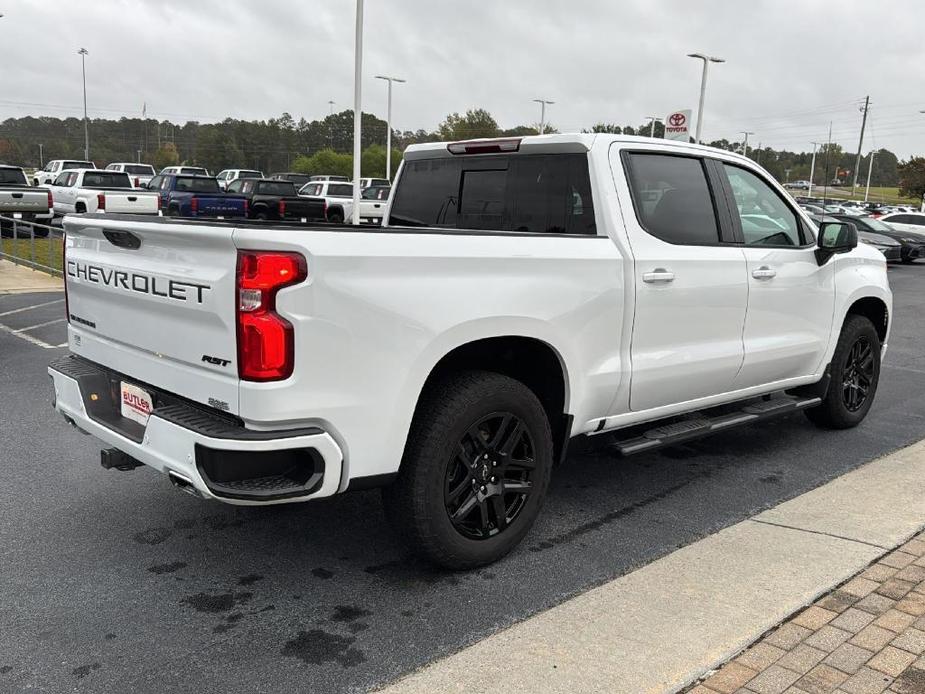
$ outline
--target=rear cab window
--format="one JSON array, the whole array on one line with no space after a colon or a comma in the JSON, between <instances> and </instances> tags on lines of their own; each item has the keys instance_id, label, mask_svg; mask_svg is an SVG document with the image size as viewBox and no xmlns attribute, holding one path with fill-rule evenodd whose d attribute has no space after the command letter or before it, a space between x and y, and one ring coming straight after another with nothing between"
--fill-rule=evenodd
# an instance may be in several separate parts
<instances>
[{"instance_id":1,"label":"rear cab window","mask_svg":"<svg viewBox=\"0 0 925 694\"><path fill-rule=\"evenodd\" d=\"M390 224L396 226L430 226L444 228L516 232L595 235L596 231L587 154L518 154L452 157L406 161L392 204Z\"/></svg>"},{"instance_id":2,"label":"rear cab window","mask_svg":"<svg viewBox=\"0 0 925 694\"><path fill-rule=\"evenodd\" d=\"M133 187L127 173L118 172L88 172L84 174L83 187L127 188Z\"/></svg>"},{"instance_id":3,"label":"rear cab window","mask_svg":"<svg viewBox=\"0 0 925 694\"><path fill-rule=\"evenodd\" d=\"M0 185L27 185L27 181L25 175L21 169L9 168L0 168Z\"/></svg>"}]
</instances>

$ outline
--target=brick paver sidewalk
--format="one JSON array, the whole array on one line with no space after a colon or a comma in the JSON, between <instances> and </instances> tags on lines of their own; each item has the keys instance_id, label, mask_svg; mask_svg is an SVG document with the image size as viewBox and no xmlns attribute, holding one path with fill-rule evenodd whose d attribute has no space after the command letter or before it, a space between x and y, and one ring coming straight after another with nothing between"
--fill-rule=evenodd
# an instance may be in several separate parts
<instances>
[{"instance_id":1,"label":"brick paver sidewalk","mask_svg":"<svg viewBox=\"0 0 925 694\"><path fill-rule=\"evenodd\" d=\"M821 694L825 693L876 694L886 691L906 694L925 693L925 562L925 533L921 533L774 630L692 689L688 694Z\"/></svg>"}]
</instances>

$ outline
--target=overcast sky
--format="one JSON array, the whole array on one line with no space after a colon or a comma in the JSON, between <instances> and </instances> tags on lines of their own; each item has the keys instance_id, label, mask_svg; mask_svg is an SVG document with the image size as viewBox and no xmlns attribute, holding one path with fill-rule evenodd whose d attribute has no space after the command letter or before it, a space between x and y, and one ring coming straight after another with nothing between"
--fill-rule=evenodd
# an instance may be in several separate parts
<instances>
[{"instance_id":1,"label":"overcast sky","mask_svg":"<svg viewBox=\"0 0 925 694\"><path fill-rule=\"evenodd\" d=\"M696 50L725 58L727 63L711 67L704 120L704 139L741 140L740 130L755 131L749 142L809 151L809 141L825 141L831 119L834 141L854 152L860 126L859 105L869 93L872 104L865 148L888 147L902 158L925 150L925 62L922 0L894 0L874 3L867 0L695 0L366 0L362 108L385 118L386 86L372 76L384 73L408 79L394 93L393 128L432 129L449 113L479 106L490 111L504 128L539 121L538 96L557 102L548 108L548 119L562 131L579 130L600 121L639 125L645 117L698 106L701 62L684 56ZM86 47L89 113L96 117L138 116L145 101L149 116L173 120L267 119L285 112L311 120L327 115L331 98L339 110L352 107L354 0L78 0L0 0L0 118L28 115L81 115L80 46Z\"/></svg>"}]
</instances>

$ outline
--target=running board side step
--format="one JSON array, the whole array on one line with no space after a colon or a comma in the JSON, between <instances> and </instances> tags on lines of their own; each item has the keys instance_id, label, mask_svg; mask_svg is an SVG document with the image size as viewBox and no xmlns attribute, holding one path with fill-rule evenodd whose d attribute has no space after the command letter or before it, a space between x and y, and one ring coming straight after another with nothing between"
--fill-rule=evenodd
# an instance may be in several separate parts
<instances>
[{"instance_id":1,"label":"running board side step","mask_svg":"<svg viewBox=\"0 0 925 694\"><path fill-rule=\"evenodd\" d=\"M670 421L628 438L616 441L612 444L622 456L627 456L681 443L742 425L755 423L815 406L821 404L821 397L800 397L784 395L777 397L750 401L739 409L709 416L705 413L697 413L683 419Z\"/></svg>"}]
</instances>

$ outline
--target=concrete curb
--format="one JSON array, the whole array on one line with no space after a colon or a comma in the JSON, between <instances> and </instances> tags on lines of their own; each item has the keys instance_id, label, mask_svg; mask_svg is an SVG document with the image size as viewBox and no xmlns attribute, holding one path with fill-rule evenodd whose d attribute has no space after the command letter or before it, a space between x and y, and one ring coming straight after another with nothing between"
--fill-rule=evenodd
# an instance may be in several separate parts
<instances>
[{"instance_id":1,"label":"concrete curb","mask_svg":"<svg viewBox=\"0 0 925 694\"><path fill-rule=\"evenodd\" d=\"M673 692L697 680L701 675L725 662L771 628L862 569L886 551L903 543L925 526L925 440L867 464L827 484L679 550L636 571L594 589L460 651L378 691L390 693L445 692Z\"/></svg>"},{"instance_id":2,"label":"concrete curb","mask_svg":"<svg viewBox=\"0 0 925 694\"><path fill-rule=\"evenodd\" d=\"M36 292L63 291L64 283L62 278L55 277L46 273L19 265L7 260L0 260L0 295Z\"/></svg>"}]
</instances>

